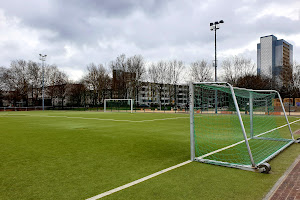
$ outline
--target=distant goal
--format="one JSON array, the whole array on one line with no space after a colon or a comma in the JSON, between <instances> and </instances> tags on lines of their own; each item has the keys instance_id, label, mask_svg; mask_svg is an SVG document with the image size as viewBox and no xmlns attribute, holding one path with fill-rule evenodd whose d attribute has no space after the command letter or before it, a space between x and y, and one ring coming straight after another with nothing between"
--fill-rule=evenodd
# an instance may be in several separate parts
<instances>
[{"instance_id":1,"label":"distant goal","mask_svg":"<svg viewBox=\"0 0 300 200\"><path fill-rule=\"evenodd\" d=\"M190 83L190 126L191 148L191 160L200 162L253 171L265 172L269 172L271 168L267 162L296 141L294 137L279 93L274 90L256 90L232 87L229 83L216 82L204 83Z\"/></svg>"},{"instance_id":2,"label":"distant goal","mask_svg":"<svg viewBox=\"0 0 300 200\"><path fill-rule=\"evenodd\" d=\"M105 99L104 102L104 112L128 112L133 113L133 99Z\"/></svg>"}]
</instances>

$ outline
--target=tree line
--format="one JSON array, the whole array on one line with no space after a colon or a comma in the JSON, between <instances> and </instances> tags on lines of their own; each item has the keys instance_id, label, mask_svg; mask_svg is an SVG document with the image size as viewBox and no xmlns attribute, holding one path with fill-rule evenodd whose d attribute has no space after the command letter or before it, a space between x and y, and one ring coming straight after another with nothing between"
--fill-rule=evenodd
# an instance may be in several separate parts
<instances>
[{"instance_id":1,"label":"tree line","mask_svg":"<svg viewBox=\"0 0 300 200\"><path fill-rule=\"evenodd\" d=\"M32 61L18 60L13 60L8 68L0 67L0 104L2 104L4 99L10 101L12 105L16 106L19 102L24 102L24 106L29 106L28 98L32 99L31 105L34 106L41 105L40 95L41 93L43 80L43 72L45 78L44 80L45 86L58 86L56 87L47 87L46 93L51 97L51 102L55 96L64 98L66 87L68 80L67 76L64 72L60 71L56 65L47 65L45 68L44 73L41 64Z\"/></svg>"},{"instance_id":2,"label":"tree line","mask_svg":"<svg viewBox=\"0 0 300 200\"><path fill-rule=\"evenodd\" d=\"M254 89L259 90L278 90L283 98L300 98L300 65L296 62L285 65L283 65L279 74L275 76L270 75L270 76L257 75L257 68L255 64L249 59L241 57L235 56L227 59L222 62L222 66L224 73L222 79L227 82L237 87Z\"/></svg>"},{"instance_id":3,"label":"tree line","mask_svg":"<svg viewBox=\"0 0 300 200\"><path fill-rule=\"evenodd\" d=\"M135 55L127 58L124 53L112 61L107 65L91 63L86 66L86 72L80 80L75 82L69 80L68 75L62 71L55 65L45 65L44 69L41 64L33 61L17 60L12 61L9 67L0 67L0 106L3 106L4 99L14 106L41 106L41 101L42 85L44 76L45 94L47 97L46 105L53 105L57 103L62 106L95 106L101 104L105 98L128 98L138 100L140 91L146 83L152 84L150 92L159 97L159 103L163 102L166 96L176 102L178 85L186 83L190 81L197 82L213 81L214 68L212 63L205 60L200 60L187 64L182 61L174 59L175 60L152 62L145 62L144 58L140 55ZM219 80L228 82L234 86L239 87L257 89L274 89L280 91L283 97L300 97L300 65L296 63L283 67L280 74L276 79L269 77L258 76L256 72L257 68L255 64L251 59L240 56L236 56L225 59L221 64L221 68L218 68L219 72ZM68 98L67 104L64 102Z\"/></svg>"}]
</instances>

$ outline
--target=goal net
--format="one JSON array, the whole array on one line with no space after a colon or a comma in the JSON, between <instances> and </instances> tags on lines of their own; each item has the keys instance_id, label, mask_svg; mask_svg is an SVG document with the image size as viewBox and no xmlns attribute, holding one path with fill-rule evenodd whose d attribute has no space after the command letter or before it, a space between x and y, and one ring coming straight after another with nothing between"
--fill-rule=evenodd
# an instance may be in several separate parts
<instances>
[{"instance_id":1,"label":"goal net","mask_svg":"<svg viewBox=\"0 0 300 200\"><path fill-rule=\"evenodd\" d=\"M267 161L271 159L284 149L295 142L279 93L273 90L254 90L239 88L233 88L229 83L198 83L190 85L190 99L191 143L191 159L196 161L230 167L234 167L254 171L269 171L270 167Z\"/></svg>"},{"instance_id":2,"label":"goal net","mask_svg":"<svg viewBox=\"0 0 300 200\"><path fill-rule=\"evenodd\" d=\"M133 112L133 99L105 99L104 102L104 112Z\"/></svg>"}]
</instances>

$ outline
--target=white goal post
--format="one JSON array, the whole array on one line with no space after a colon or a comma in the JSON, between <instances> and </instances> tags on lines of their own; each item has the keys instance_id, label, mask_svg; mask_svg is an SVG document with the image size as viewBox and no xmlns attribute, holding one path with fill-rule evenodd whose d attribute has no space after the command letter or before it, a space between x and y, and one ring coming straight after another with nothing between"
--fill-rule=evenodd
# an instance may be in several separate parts
<instances>
[{"instance_id":1,"label":"white goal post","mask_svg":"<svg viewBox=\"0 0 300 200\"><path fill-rule=\"evenodd\" d=\"M105 99L104 102L104 112L108 111L107 110L107 102L110 101L129 101L130 103L130 112L133 113L133 99Z\"/></svg>"},{"instance_id":2,"label":"white goal post","mask_svg":"<svg viewBox=\"0 0 300 200\"><path fill-rule=\"evenodd\" d=\"M267 162L293 143L298 143L295 139L289 123L280 94L274 90L257 90L234 87L228 83L224 82L202 82L198 83L190 83L190 136L191 160L206 163L217 165L267 173L272 169ZM280 102L280 106L276 107L274 103L276 96Z\"/></svg>"}]
</instances>

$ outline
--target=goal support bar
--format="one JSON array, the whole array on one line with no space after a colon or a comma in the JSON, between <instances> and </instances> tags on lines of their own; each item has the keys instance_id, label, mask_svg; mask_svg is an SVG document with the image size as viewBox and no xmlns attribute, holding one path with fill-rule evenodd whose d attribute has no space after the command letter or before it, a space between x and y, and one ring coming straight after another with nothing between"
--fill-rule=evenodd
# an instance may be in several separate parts
<instances>
[{"instance_id":1,"label":"goal support bar","mask_svg":"<svg viewBox=\"0 0 300 200\"><path fill-rule=\"evenodd\" d=\"M256 167L252 154L249 144L246 133L244 125L240 112L238 104L236 98L235 93L233 87L233 86L228 83L227 84L230 88L232 95L233 100L235 105L236 110L239 120L242 130L246 145L249 156L251 161L252 167Z\"/></svg>"},{"instance_id":2,"label":"goal support bar","mask_svg":"<svg viewBox=\"0 0 300 200\"><path fill-rule=\"evenodd\" d=\"M191 161L194 161L195 159L195 147L194 124L194 87L192 82L191 81L189 88L189 97L190 103L189 101L190 115L190 145L191 157Z\"/></svg>"}]
</instances>

